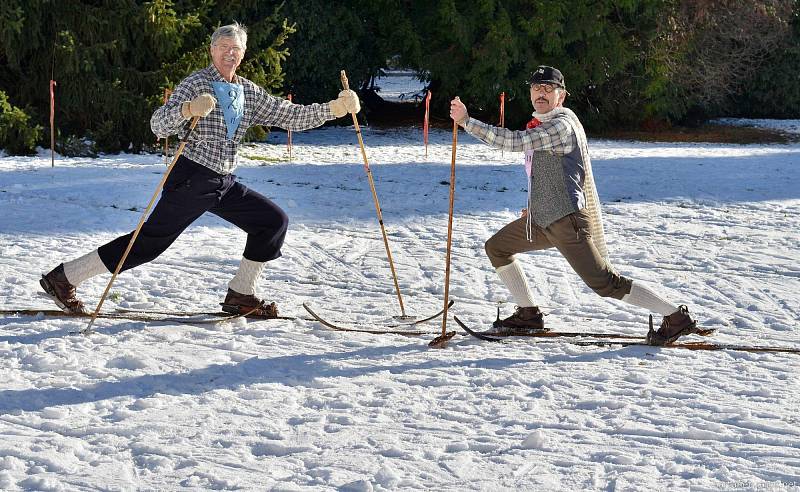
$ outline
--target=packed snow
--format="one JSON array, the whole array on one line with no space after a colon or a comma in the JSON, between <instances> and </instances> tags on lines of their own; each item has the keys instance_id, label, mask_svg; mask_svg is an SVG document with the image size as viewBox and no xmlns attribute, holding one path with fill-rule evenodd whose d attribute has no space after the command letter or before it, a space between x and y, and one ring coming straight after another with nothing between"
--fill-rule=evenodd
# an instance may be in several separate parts
<instances>
[{"instance_id":1,"label":"packed snow","mask_svg":"<svg viewBox=\"0 0 800 492\"><path fill-rule=\"evenodd\" d=\"M267 143L243 146L239 179L283 206L292 221L282 257L268 265L259 290L295 320L235 320L213 325L97 319L92 336L69 335L87 324L81 319L10 315L0 318L0 489L5 490L590 490L800 490L800 356L780 353L705 352L649 347L586 347L555 340L486 343L459 333L443 351L426 345L442 330L440 319L421 325L430 335L415 337L335 332L309 319L301 304L306 301L324 316L363 328L387 326L401 313L354 129L340 126L293 134L293 159L289 161L283 132L274 131ZM719 329L713 342L800 347L800 144L768 145L671 144L589 140L596 182L603 205L610 259L624 275L650 283L676 303L685 303L703 326ZM0 301L5 309L55 307L39 293L39 275L134 228L166 167L159 155L120 155L50 160L49 150L36 157L0 158ZM363 133L406 310L421 317L443 306L452 132L433 129L426 160L420 129L364 129ZM521 154L492 150L461 132L458 141L450 291L451 312L475 328L489 327L499 301L504 315L514 306L483 253L483 242L524 207L526 192ZM215 311L237 267L245 234L210 214L195 222L161 258L117 277L102 311L121 309ZM555 250L520 256L551 329L645 335L649 312L592 294ZM111 275L82 283L78 293L91 309L96 305Z\"/></svg>"},{"instance_id":2,"label":"packed snow","mask_svg":"<svg viewBox=\"0 0 800 492\"><path fill-rule=\"evenodd\" d=\"M764 119L742 118L721 118L713 121L716 123L725 125L764 128L774 130L788 134L800 134L800 120L786 120Z\"/></svg>"},{"instance_id":3,"label":"packed snow","mask_svg":"<svg viewBox=\"0 0 800 492\"><path fill-rule=\"evenodd\" d=\"M426 91L424 84L414 72L402 70L386 70L383 75L375 79L375 87L378 95L386 101L393 102L416 102L425 97Z\"/></svg>"}]
</instances>

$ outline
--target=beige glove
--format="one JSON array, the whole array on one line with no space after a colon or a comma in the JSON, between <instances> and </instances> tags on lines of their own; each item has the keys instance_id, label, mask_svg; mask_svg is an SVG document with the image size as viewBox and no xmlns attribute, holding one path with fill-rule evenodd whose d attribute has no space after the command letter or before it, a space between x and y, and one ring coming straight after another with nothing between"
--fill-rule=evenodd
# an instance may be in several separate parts
<instances>
[{"instance_id":1,"label":"beige glove","mask_svg":"<svg viewBox=\"0 0 800 492\"><path fill-rule=\"evenodd\" d=\"M337 99L330 101L331 110L336 118L341 117L349 113L358 113L361 109L359 100L357 94L351 90L342 90L339 94Z\"/></svg>"},{"instance_id":2,"label":"beige glove","mask_svg":"<svg viewBox=\"0 0 800 492\"><path fill-rule=\"evenodd\" d=\"M182 103L181 112L184 117L188 119L194 117L206 117L214 108L217 101L210 93L204 93L194 98L193 100Z\"/></svg>"}]
</instances>

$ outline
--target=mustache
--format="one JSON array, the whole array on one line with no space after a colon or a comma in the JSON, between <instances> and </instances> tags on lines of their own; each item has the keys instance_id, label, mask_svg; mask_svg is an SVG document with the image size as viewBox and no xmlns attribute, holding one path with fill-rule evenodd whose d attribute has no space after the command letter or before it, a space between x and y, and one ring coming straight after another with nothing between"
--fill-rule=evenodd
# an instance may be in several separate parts
<instances>
[{"instance_id":1,"label":"mustache","mask_svg":"<svg viewBox=\"0 0 800 492\"><path fill-rule=\"evenodd\" d=\"M548 100L546 98L542 97L535 99L535 102L548 102Z\"/></svg>"}]
</instances>

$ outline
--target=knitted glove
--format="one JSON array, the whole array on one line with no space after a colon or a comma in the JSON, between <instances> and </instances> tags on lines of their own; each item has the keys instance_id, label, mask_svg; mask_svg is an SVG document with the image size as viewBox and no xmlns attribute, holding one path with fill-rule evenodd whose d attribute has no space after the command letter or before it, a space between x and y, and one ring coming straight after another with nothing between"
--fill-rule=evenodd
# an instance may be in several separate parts
<instances>
[{"instance_id":1,"label":"knitted glove","mask_svg":"<svg viewBox=\"0 0 800 492\"><path fill-rule=\"evenodd\" d=\"M342 90L339 94L337 99L330 101L330 108L336 118L341 117L349 113L357 114L360 110L360 103L357 94L351 90Z\"/></svg>"},{"instance_id":2,"label":"knitted glove","mask_svg":"<svg viewBox=\"0 0 800 492\"><path fill-rule=\"evenodd\" d=\"M206 117L214 108L217 101L211 94L205 93L194 98L193 100L182 103L181 110L182 115L186 118L189 119L193 117Z\"/></svg>"}]
</instances>

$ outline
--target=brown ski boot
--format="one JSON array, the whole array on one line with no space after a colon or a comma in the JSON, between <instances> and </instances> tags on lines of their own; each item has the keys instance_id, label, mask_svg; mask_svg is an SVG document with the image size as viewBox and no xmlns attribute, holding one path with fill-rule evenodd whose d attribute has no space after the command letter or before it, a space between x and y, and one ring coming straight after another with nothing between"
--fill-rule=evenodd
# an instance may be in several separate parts
<instances>
[{"instance_id":1,"label":"brown ski boot","mask_svg":"<svg viewBox=\"0 0 800 492\"><path fill-rule=\"evenodd\" d=\"M247 318L266 319L274 318L278 317L278 309L274 302L269 303L253 295L249 295L241 294L229 288L224 302L220 303L224 312L230 313L236 315L246 315Z\"/></svg>"},{"instance_id":2,"label":"brown ski boot","mask_svg":"<svg viewBox=\"0 0 800 492\"><path fill-rule=\"evenodd\" d=\"M40 284L43 289L65 313L72 314L89 314L83 304L76 296L76 287L69 282L65 274L63 263L45 275L40 279Z\"/></svg>"},{"instance_id":3,"label":"brown ski boot","mask_svg":"<svg viewBox=\"0 0 800 492\"><path fill-rule=\"evenodd\" d=\"M708 330L702 330L697 328L697 323L689 314L687 306L681 305L676 312L668 316L664 316L661 324L658 330L654 330L651 314L650 319L650 327L646 339L647 343L654 345L665 345L670 344L682 336L694 333L703 334Z\"/></svg>"},{"instance_id":4,"label":"brown ski boot","mask_svg":"<svg viewBox=\"0 0 800 492\"><path fill-rule=\"evenodd\" d=\"M498 333L509 334L525 334L545 332L549 330L544 327L543 314L537 306L529 307L521 307L517 306L514 315L501 320L499 317L499 307L498 310L498 318L493 324L493 331Z\"/></svg>"}]
</instances>

